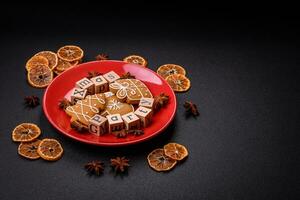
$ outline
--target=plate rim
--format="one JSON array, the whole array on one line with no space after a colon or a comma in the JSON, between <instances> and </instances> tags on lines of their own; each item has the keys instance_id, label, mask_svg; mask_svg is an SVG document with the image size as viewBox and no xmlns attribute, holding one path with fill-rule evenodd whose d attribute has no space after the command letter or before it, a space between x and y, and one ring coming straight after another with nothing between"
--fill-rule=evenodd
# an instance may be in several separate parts
<instances>
[{"instance_id":1,"label":"plate rim","mask_svg":"<svg viewBox=\"0 0 300 200\"><path fill-rule=\"evenodd\" d=\"M100 142L96 142L83 139L70 134L65 133L65 131L56 125L56 124L52 119L46 108L46 103L48 91L51 86L55 80L56 79L62 75L63 75L63 73L54 78L52 82L49 84L44 92L43 97L43 111L47 119L53 127L57 130L62 134L76 141L83 143L97 146L112 147L124 146L136 144L141 143L150 139L160 134L161 133L168 127L175 117L175 116L177 109L177 101L176 96L174 92L168 83L158 74L154 71L150 69L145 67L144 69L149 71L152 73L154 72L169 88L171 92L172 96L174 100L174 108L172 112L172 114L168 121L158 130L154 132L150 135L146 137L140 138L138 138L134 140L119 142L114 143ZM106 61L91 61L80 64L71 69L70 70L81 67L83 67L88 64L94 63L105 62L127 64L126 62L117 60L108 60ZM131 64L140 67L142 67L136 64Z\"/></svg>"}]
</instances>

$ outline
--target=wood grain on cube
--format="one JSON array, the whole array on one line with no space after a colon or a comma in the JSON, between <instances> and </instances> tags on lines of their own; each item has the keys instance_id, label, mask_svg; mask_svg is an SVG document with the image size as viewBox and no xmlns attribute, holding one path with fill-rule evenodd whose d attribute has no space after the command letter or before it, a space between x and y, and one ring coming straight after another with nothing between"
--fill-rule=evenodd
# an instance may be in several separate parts
<instances>
[{"instance_id":1,"label":"wood grain on cube","mask_svg":"<svg viewBox=\"0 0 300 200\"><path fill-rule=\"evenodd\" d=\"M107 115L106 117L108 121L108 130L110 133L122 130L124 127L124 123L120 114L115 114L111 115Z\"/></svg>"},{"instance_id":2,"label":"wood grain on cube","mask_svg":"<svg viewBox=\"0 0 300 200\"><path fill-rule=\"evenodd\" d=\"M123 122L124 120L125 129L128 130L135 130L140 129L140 118L132 112L129 113L124 115L122 115Z\"/></svg>"},{"instance_id":3,"label":"wood grain on cube","mask_svg":"<svg viewBox=\"0 0 300 200\"><path fill-rule=\"evenodd\" d=\"M108 131L107 118L104 117L98 114L94 115L89 121L89 132L97 135L102 135Z\"/></svg>"},{"instance_id":4,"label":"wood grain on cube","mask_svg":"<svg viewBox=\"0 0 300 200\"><path fill-rule=\"evenodd\" d=\"M71 99L71 101L74 105L78 100L82 100L86 97L87 93L87 90L85 89L78 88L74 88L71 93L70 97Z\"/></svg>"},{"instance_id":5,"label":"wood grain on cube","mask_svg":"<svg viewBox=\"0 0 300 200\"><path fill-rule=\"evenodd\" d=\"M76 86L77 88L86 89L88 94L93 94L95 93L94 88L94 83L90 80L88 78L84 78L76 82Z\"/></svg>"},{"instance_id":6,"label":"wood grain on cube","mask_svg":"<svg viewBox=\"0 0 300 200\"><path fill-rule=\"evenodd\" d=\"M140 99L139 106L141 106L146 107L152 109L153 108L154 98L147 98L143 97Z\"/></svg>"},{"instance_id":7,"label":"wood grain on cube","mask_svg":"<svg viewBox=\"0 0 300 200\"><path fill-rule=\"evenodd\" d=\"M109 88L108 87L108 83L104 77L100 75L100 76L95 77L90 79L94 84L94 87L95 93L102 93L107 92Z\"/></svg>"},{"instance_id":8,"label":"wood grain on cube","mask_svg":"<svg viewBox=\"0 0 300 200\"><path fill-rule=\"evenodd\" d=\"M144 127L146 127L150 125L152 121L152 116L153 114L152 109L147 108L142 106L141 106L139 107L138 107L134 113L139 117L141 121L141 125Z\"/></svg>"},{"instance_id":9,"label":"wood grain on cube","mask_svg":"<svg viewBox=\"0 0 300 200\"><path fill-rule=\"evenodd\" d=\"M111 71L103 75L104 78L110 83L111 83L119 79L121 77L113 71Z\"/></svg>"}]
</instances>

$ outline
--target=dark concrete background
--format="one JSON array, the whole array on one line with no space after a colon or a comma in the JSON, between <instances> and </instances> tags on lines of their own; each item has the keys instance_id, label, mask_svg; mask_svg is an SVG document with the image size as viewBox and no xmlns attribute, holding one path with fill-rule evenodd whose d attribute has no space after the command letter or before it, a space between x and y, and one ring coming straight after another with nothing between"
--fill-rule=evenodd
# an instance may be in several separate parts
<instances>
[{"instance_id":1,"label":"dark concrete background","mask_svg":"<svg viewBox=\"0 0 300 200\"><path fill-rule=\"evenodd\" d=\"M292 10L286 15L278 15L261 12L257 15L247 15L241 9L238 13L216 10L210 11L190 5L179 7L166 4L160 7L143 5L149 9L143 10L127 7L117 8L112 5L105 4L101 6L79 6L75 8L63 9L53 5L41 11L41 5L27 8L7 6L1 8L0 64L1 68L0 79L2 114L0 122L0 199L178 199L295 199L299 194L299 144L297 136L299 132L299 21ZM176 118L167 130L159 136L147 142L137 145L120 148L103 148L82 144L65 137L52 128L42 112L42 105L32 110L25 109L23 105L23 96L35 94L42 99L44 90L32 88L27 84L24 65L27 59L37 52L43 50L55 50L66 44L77 44L85 50L85 61L91 61L99 53L108 53L112 59L120 59L130 54L140 54L149 60L149 68L155 70L163 63L176 63L185 67L192 84L190 91L177 95L178 107ZM43 137L57 138L63 145L65 152L62 159L52 164L42 160L32 161L25 160L17 155L17 145L11 141L11 131L20 122L30 122L37 123L43 131ZM190 150L189 158L169 173L158 173L151 170L146 163L146 155L156 148L161 147L170 141L182 143ZM120 177L111 173L108 166L110 158L115 156L127 156L132 166L127 175ZM98 178L88 176L83 168L84 163L96 159L104 160L107 166L104 175ZM196 119L185 117L183 104L185 100L191 100L198 105L201 116Z\"/></svg>"}]
</instances>

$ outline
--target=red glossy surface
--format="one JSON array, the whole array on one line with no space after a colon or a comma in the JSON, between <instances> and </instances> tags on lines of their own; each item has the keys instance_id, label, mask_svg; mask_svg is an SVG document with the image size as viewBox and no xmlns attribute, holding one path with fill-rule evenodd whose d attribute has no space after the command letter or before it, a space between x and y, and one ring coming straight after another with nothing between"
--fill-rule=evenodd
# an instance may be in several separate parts
<instances>
[{"instance_id":1,"label":"red glossy surface","mask_svg":"<svg viewBox=\"0 0 300 200\"><path fill-rule=\"evenodd\" d=\"M63 73L55 78L45 91L43 102L43 106L44 112L50 123L63 134L76 140L91 144L103 146L116 146L127 145L141 142L147 140L163 131L168 126L175 116L176 108L176 97L174 93L167 83L161 77L151 70L134 64L130 64L120 61L95 61L81 64ZM130 135L125 138L117 138L111 134L106 134L100 137L92 134L87 133L81 134L70 128L70 119L63 110L59 109L58 104L59 100L66 96L74 86L75 82L86 76L88 71L98 71L102 73L106 73L110 71L114 71L120 75L126 72L129 72L137 78L146 84L154 96L163 92L170 96L170 103L164 108L154 115L152 124L148 127L144 129L144 134L140 136L134 136Z\"/></svg>"}]
</instances>

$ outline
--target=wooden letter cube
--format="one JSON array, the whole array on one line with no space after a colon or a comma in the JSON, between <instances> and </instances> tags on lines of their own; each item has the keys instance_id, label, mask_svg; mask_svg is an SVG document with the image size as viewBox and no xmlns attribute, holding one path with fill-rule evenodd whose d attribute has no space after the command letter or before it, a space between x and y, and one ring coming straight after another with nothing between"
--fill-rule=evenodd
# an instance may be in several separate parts
<instances>
[{"instance_id":1,"label":"wooden letter cube","mask_svg":"<svg viewBox=\"0 0 300 200\"><path fill-rule=\"evenodd\" d=\"M124 128L124 124L122 118L120 114L114 114L112 115L107 115L106 117L108 121L108 125L109 133L120 131Z\"/></svg>"},{"instance_id":2,"label":"wooden letter cube","mask_svg":"<svg viewBox=\"0 0 300 200\"><path fill-rule=\"evenodd\" d=\"M106 111L105 111L100 114L100 115L104 117L105 117L110 114Z\"/></svg>"},{"instance_id":3,"label":"wooden letter cube","mask_svg":"<svg viewBox=\"0 0 300 200\"><path fill-rule=\"evenodd\" d=\"M140 99L139 106L141 106L146 107L152 109L153 107L154 102L154 98L147 98L143 97Z\"/></svg>"},{"instance_id":4,"label":"wooden letter cube","mask_svg":"<svg viewBox=\"0 0 300 200\"><path fill-rule=\"evenodd\" d=\"M95 77L90 79L94 84L95 87L94 90L96 94L99 93L107 92L109 90L108 85L108 83L104 77L100 75L100 76Z\"/></svg>"},{"instance_id":5,"label":"wooden letter cube","mask_svg":"<svg viewBox=\"0 0 300 200\"><path fill-rule=\"evenodd\" d=\"M111 71L103 75L104 78L110 83L111 83L119 79L121 77L113 71Z\"/></svg>"},{"instance_id":6,"label":"wooden letter cube","mask_svg":"<svg viewBox=\"0 0 300 200\"><path fill-rule=\"evenodd\" d=\"M88 94L92 95L93 93L94 95L94 83L90 80L86 78L84 78L76 82L76 86L77 88L86 89Z\"/></svg>"},{"instance_id":7,"label":"wooden letter cube","mask_svg":"<svg viewBox=\"0 0 300 200\"><path fill-rule=\"evenodd\" d=\"M141 120L141 123L143 127L147 127L150 123L151 125L152 117L153 113L151 109L141 106L134 112Z\"/></svg>"},{"instance_id":8,"label":"wooden letter cube","mask_svg":"<svg viewBox=\"0 0 300 200\"><path fill-rule=\"evenodd\" d=\"M124 115L122 115L122 118L124 122L126 130L135 130L140 129L140 121L139 117L132 112Z\"/></svg>"},{"instance_id":9,"label":"wooden letter cube","mask_svg":"<svg viewBox=\"0 0 300 200\"><path fill-rule=\"evenodd\" d=\"M87 93L87 90L86 89L74 88L72 91L70 98L71 102L74 104L79 100L81 100L85 98Z\"/></svg>"},{"instance_id":10,"label":"wooden letter cube","mask_svg":"<svg viewBox=\"0 0 300 200\"><path fill-rule=\"evenodd\" d=\"M97 114L93 116L89 121L89 132L95 134L99 136L107 132L107 120L106 118L101 116Z\"/></svg>"}]
</instances>

